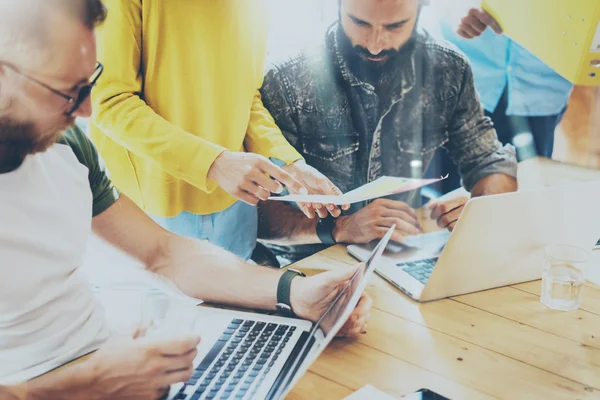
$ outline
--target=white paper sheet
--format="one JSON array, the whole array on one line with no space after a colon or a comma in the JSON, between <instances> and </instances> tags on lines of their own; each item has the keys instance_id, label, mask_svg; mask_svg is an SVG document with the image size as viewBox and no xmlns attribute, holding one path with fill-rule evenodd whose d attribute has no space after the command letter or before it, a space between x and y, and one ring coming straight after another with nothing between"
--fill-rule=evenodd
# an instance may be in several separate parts
<instances>
[{"instance_id":1,"label":"white paper sheet","mask_svg":"<svg viewBox=\"0 0 600 400\"><path fill-rule=\"evenodd\" d=\"M370 385L366 385L366 386L355 392L349 396L343 400L395 400L397 399L385 393Z\"/></svg>"},{"instance_id":2,"label":"white paper sheet","mask_svg":"<svg viewBox=\"0 0 600 400\"><path fill-rule=\"evenodd\" d=\"M447 178L447 176L437 179L415 179L385 176L376 180L361 187L339 196L317 195L301 195L271 196L269 200L294 202L342 205L355 203L387 196L417 189L424 186L429 185Z\"/></svg>"}]
</instances>

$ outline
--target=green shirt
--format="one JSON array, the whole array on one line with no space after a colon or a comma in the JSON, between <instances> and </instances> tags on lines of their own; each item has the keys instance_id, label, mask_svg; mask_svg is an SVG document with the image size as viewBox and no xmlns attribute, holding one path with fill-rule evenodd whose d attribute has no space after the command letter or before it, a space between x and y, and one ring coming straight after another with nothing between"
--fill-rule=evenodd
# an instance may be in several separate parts
<instances>
[{"instance_id":1,"label":"green shirt","mask_svg":"<svg viewBox=\"0 0 600 400\"><path fill-rule=\"evenodd\" d=\"M118 200L119 193L111 181L105 166L98 153L94 145L78 125L76 125L63 133L57 144L67 145L71 148L80 163L88 168L88 180L93 196L93 217L98 216Z\"/></svg>"}]
</instances>

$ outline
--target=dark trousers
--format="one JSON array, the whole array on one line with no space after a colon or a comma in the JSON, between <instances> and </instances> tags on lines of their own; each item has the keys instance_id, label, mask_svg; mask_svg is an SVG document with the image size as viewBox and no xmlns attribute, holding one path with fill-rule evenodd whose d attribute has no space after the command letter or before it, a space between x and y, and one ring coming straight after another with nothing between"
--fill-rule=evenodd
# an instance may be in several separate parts
<instances>
[{"instance_id":1,"label":"dark trousers","mask_svg":"<svg viewBox=\"0 0 600 400\"><path fill-rule=\"evenodd\" d=\"M495 111L492 113L485 111L485 115L491 118L498 136L498 140L504 145L509 143L513 144L513 139L517 133L528 132L533 136L533 142L537 155L551 158L554 145L554 133L566 110L566 108L562 110L559 114L547 116L519 117L510 116L506 115L507 104L507 92L505 91ZM435 189L442 193L446 193L460 187L460 177L458 169L445 150L439 148L426 175L428 177L438 177L442 175L449 174L449 178L439 183ZM522 153L517 149L519 155Z\"/></svg>"},{"instance_id":2,"label":"dark trousers","mask_svg":"<svg viewBox=\"0 0 600 400\"><path fill-rule=\"evenodd\" d=\"M556 115L544 116L518 117L506 116L506 110L508 105L506 91L505 91L500 102L493 113L485 112L485 115L491 118L497 133L499 141L504 145L513 142L514 136L522 130L528 131L532 135L537 155L549 158L551 158L554 145L554 136L555 130L564 115L566 108ZM517 127L519 120L523 121L525 126L518 130Z\"/></svg>"}]
</instances>

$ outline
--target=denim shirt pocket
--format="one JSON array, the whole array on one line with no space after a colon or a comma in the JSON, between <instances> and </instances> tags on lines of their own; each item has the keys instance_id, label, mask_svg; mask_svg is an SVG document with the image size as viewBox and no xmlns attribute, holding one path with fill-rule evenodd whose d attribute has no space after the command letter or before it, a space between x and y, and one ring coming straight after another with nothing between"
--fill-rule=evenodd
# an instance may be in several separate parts
<instances>
[{"instance_id":1,"label":"denim shirt pocket","mask_svg":"<svg viewBox=\"0 0 600 400\"><path fill-rule=\"evenodd\" d=\"M308 164L314 167L326 176L344 192L351 189L353 185L357 153L359 149L359 133L343 134L339 134L326 135L304 136L302 146L304 155Z\"/></svg>"},{"instance_id":2,"label":"denim shirt pocket","mask_svg":"<svg viewBox=\"0 0 600 400\"><path fill-rule=\"evenodd\" d=\"M392 117L387 120L384 126L384 131L392 132L396 131L397 152L404 158L416 159L434 152L448 142L447 119L453 102L441 98L441 94L426 87L419 91L414 91L408 94L404 101L398 103ZM386 142L382 141L383 146Z\"/></svg>"},{"instance_id":3,"label":"denim shirt pocket","mask_svg":"<svg viewBox=\"0 0 600 400\"><path fill-rule=\"evenodd\" d=\"M430 116L421 124L412 124L406 133L402 134L398 142L398 148L401 153L423 156L434 152L449 141L449 137L445 120L436 116Z\"/></svg>"},{"instance_id":4,"label":"denim shirt pocket","mask_svg":"<svg viewBox=\"0 0 600 400\"><path fill-rule=\"evenodd\" d=\"M353 128L347 99L341 93L333 92L321 97L302 97L298 104L298 117L299 131L303 132L301 139L301 147L303 155L308 163L326 176L343 191L353 188L355 168L359 146L359 135Z\"/></svg>"},{"instance_id":5,"label":"denim shirt pocket","mask_svg":"<svg viewBox=\"0 0 600 400\"><path fill-rule=\"evenodd\" d=\"M417 119L412 119L411 123L407 124L406 129L400 136L398 143L398 158L397 165L402 169L401 173L406 176L421 177L425 172L433 158L436 151L448 143L449 139L446 116L448 112L448 102L438 100L413 115L423 115Z\"/></svg>"},{"instance_id":6,"label":"denim shirt pocket","mask_svg":"<svg viewBox=\"0 0 600 400\"><path fill-rule=\"evenodd\" d=\"M446 144L449 140L448 133L444 130L424 130L422 134L422 142L406 138L406 140L402 139L398 142L400 153L409 154L417 156L424 156L434 152L438 149Z\"/></svg>"}]
</instances>

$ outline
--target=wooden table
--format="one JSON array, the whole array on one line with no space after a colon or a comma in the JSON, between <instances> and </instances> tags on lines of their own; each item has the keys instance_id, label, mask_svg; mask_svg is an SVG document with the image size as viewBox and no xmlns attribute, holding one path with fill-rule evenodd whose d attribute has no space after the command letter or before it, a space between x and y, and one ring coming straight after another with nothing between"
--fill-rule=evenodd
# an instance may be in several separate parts
<instances>
[{"instance_id":1,"label":"wooden table","mask_svg":"<svg viewBox=\"0 0 600 400\"><path fill-rule=\"evenodd\" d=\"M539 302L540 281L522 284L421 304L411 300L376 275L367 289L374 302L367 334L353 340L345 339L335 340L320 357L290 395L290 399L340 399L369 383L392 395L400 397L425 387L453 399L600 399L600 286L587 282L581 309L573 312L551 311ZM579 181L600 179L600 172L537 158L522 163L519 175L521 189ZM335 246L298 263L294 266L310 273L345 267L356 262L342 246Z\"/></svg>"},{"instance_id":2,"label":"wooden table","mask_svg":"<svg viewBox=\"0 0 600 400\"><path fill-rule=\"evenodd\" d=\"M600 399L600 286L588 282L580 310L566 313L547 309L539 302L540 282L528 283L422 304L412 301L375 275L367 290L374 302L367 334L357 339L337 339L329 346L291 393L289 399L341 399L367 384L399 397L425 387L455 400L472 399ZM522 189L568 182L600 179L600 171L556 163L546 159L533 159L522 163L519 176ZM294 265L310 274L330 269L342 268L355 263L343 246L335 246Z\"/></svg>"}]
</instances>

